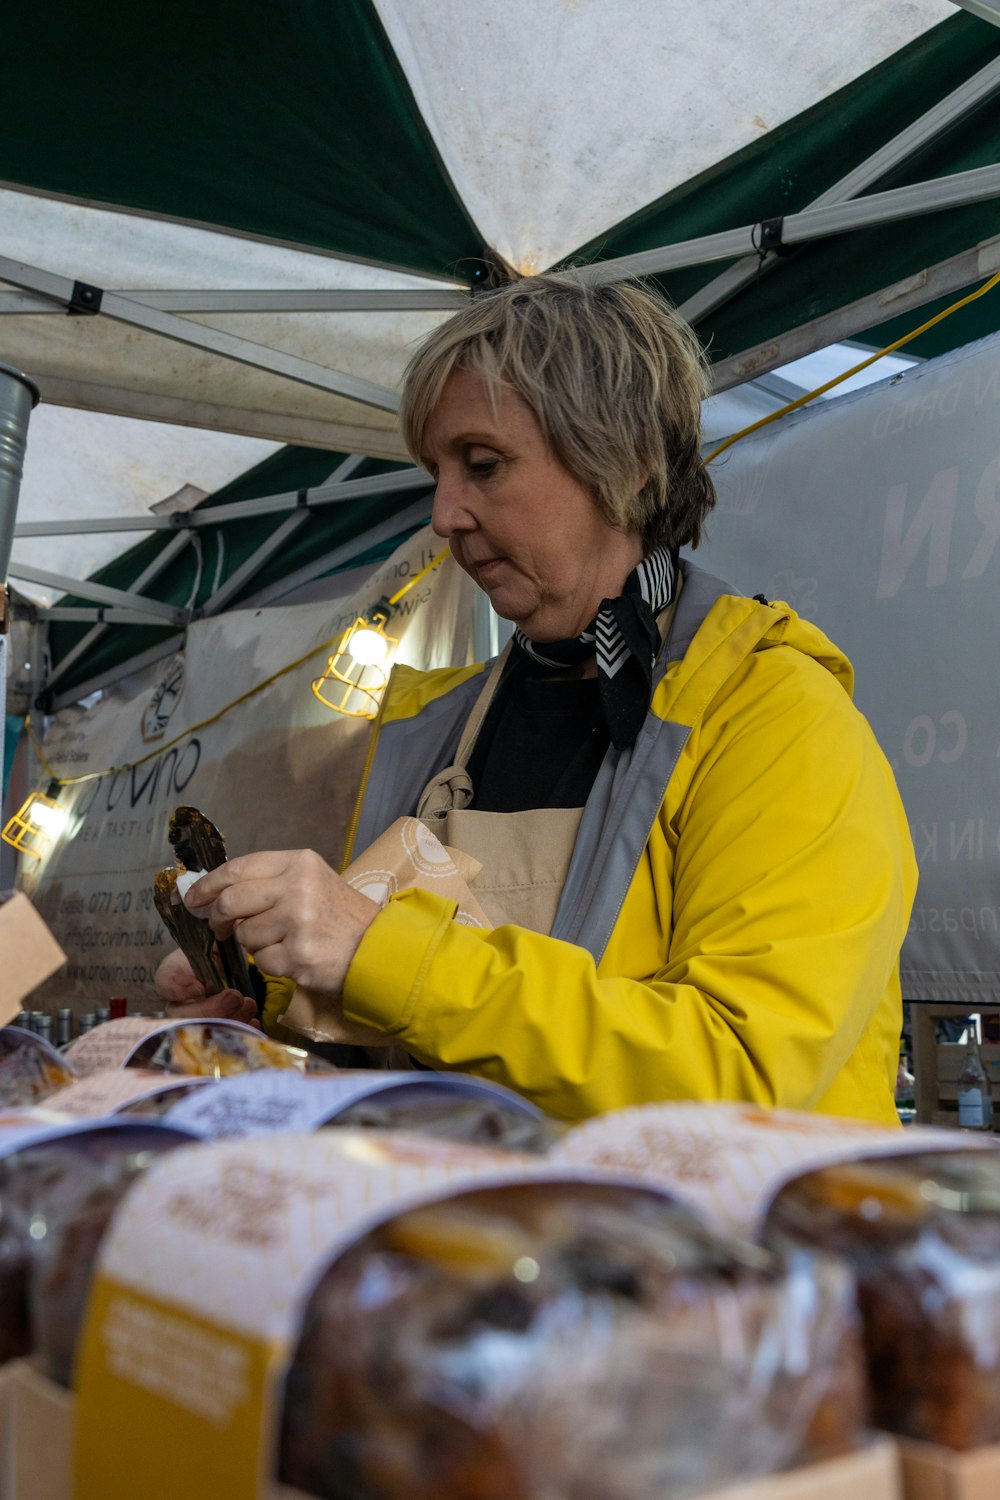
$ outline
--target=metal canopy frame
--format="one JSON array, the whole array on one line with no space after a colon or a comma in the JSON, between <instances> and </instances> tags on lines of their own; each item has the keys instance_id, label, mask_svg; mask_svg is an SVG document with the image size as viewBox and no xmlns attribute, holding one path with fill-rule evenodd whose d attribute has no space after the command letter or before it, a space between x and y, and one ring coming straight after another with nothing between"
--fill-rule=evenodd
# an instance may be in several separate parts
<instances>
[{"instance_id":1,"label":"metal canopy frame","mask_svg":"<svg viewBox=\"0 0 1000 1500\"><path fill-rule=\"evenodd\" d=\"M340 372L204 325L193 324L175 314L158 309L136 297L92 287L84 288L84 298L89 294L95 310L91 313L76 300L81 283L0 255L0 279L22 289L35 292L67 309L82 310L86 315L103 316L258 369L386 411L397 412L400 399L398 393L361 378Z\"/></svg>"},{"instance_id":2,"label":"metal canopy frame","mask_svg":"<svg viewBox=\"0 0 1000 1500\"><path fill-rule=\"evenodd\" d=\"M272 313L313 312L330 313L452 310L464 305L469 294L463 289L442 288L437 290L391 289L242 290L208 289L115 290L104 292L105 296L126 299L159 311L175 313L230 313L253 312ZM65 313L65 307L41 292L21 291L0 292L0 315L56 314Z\"/></svg>"},{"instance_id":3,"label":"metal canopy frame","mask_svg":"<svg viewBox=\"0 0 1000 1500\"><path fill-rule=\"evenodd\" d=\"M987 22L1000 27L1000 0L950 0L957 7Z\"/></svg>"},{"instance_id":4,"label":"metal canopy frame","mask_svg":"<svg viewBox=\"0 0 1000 1500\"><path fill-rule=\"evenodd\" d=\"M830 344L848 340L866 330L917 309L1000 271L1000 235L953 257L925 269L890 286L797 327L782 335L722 360L712 367L713 392L720 392L754 379Z\"/></svg>"},{"instance_id":5,"label":"metal canopy frame","mask_svg":"<svg viewBox=\"0 0 1000 1500\"><path fill-rule=\"evenodd\" d=\"M223 522L299 509L312 510L361 498L431 485L432 481L426 471L414 466L386 474L339 480L331 479L316 487L225 505L206 506L194 511L155 516L81 518L47 522L20 522L15 524L14 539L113 531L196 530ZM349 466L353 469L364 460L364 456L352 456L335 474ZM9 568L14 577L25 576L13 560Z\"/></svg>"},{"instance_id":6,"label":"metal canopy frame","mask_svg":"<svg viewBox=\"0 0 1000 1500\"><path fill-rule=\"evenodd\" d=\"M1000 165L991 165L874 194L844 203L830 203L783 217L780 244L790 245L1000 197ZM571 269L569 273L584 283L598 285L633 276L646 276L758 252L762 225L758 223Z\"/></svg>"},{"instance_id":7,"label":"metal canopy frame","mask_svg":"<svg viewBox=\"0 0 1000 1500\"><path fill-rule=\"evenodd\" d=\"M17 524L14 537L169 530L176 533L127 592L12 563L11 576L57 588L94 602L97 608L58 605L37 611L39 621L94 621L94 626L47 677L50 690L112 625L148 625L156 620L185 627L193 613L149 598L141 592L203 527L247 517L290 512L272 534L204 604L199 614L217 614L257 574L316 508L379 493L427 486L430 476L416 468L360 479L349 478L362 459L354 456L317 488L174 515ZM470 292L454 286L422 289L162 290L127 291L84 288L99 305L95 314L380 410L398 411L399 394L374 383L185 319L183 313L450 311L465 304ZM1000 166L988 166L861 197L866 189L1000 89L1000 62L997 58L800 211L780 220L780 244L790 245L1000 197ZM824 346L923 305L1000 267L1000 237L719 363L713 370L713 391L722 392ZM594 284L742 257L680 306L688 320L698 322L761 274L759 223L573 269L569 273ZM80 310L78 282L0 255L0 279L18 290L0 292L0 315L49 315ZM364 539L357 539L256 599L261 604L345 561ZM953 0L956 6L1000 27L1000 0ZM183 641L183 634L143 654L142 661L159 659ZM87 695L83 686L67 694L66 702ZM767 270L781 262L771 256Z\"/></svg>"},{"instance_id":8,"label":"metal canopy frame","mask_svg":"<svg viewBox=\"0 0 1000 1500\"><path fill-rule=\"evenodd\" d=\"M999 57L985 67L814 200L808 209L818 209L829 204L844 203L854 198L976 108L1000 89L1000 61ZM745 257L719 275L680 305L679 310L694 325L764 273L773 272L784 263L780 257L771 257L763 266L757 253Z\"/></svg>"}]
</instances>

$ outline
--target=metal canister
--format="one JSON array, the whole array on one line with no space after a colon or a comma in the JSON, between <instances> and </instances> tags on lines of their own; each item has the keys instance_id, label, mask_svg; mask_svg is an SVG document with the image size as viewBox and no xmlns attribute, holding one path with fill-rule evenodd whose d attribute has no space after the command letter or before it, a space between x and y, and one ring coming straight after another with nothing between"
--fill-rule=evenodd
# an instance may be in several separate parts
<instances>
[{"instance_id":1,"label":"metal canister","mask_svg":"<svg viewBox=\"0 0 1000 1500\"><path fill-rule=\"evenodd\" d=\"M36 1028L37 1032L42 1039L52 1044L53 1038L53 1024L51 1015L39 1013L39 1020Z\"/></svg>"},{"instance_id":2,"label":"metal canister","mask_svg":"<svg viewBox=\"0 0 1000 1500\"><path fill-rule=\"evenodd\" d=\"M39 398L38 387L24 373L6 364L0 364L0 583L5 582L9 563L26 445L29 414Z\"/></svg>"},{"instance_id":3,"label":"metal canister","mask_svg":"<svg viewBox=\"0 0 1000 1500\"><path fill-rule=\"evenodd\" d=\"M61 1047L69 1044L73 1038L73 1011L69 1008L59 1008L56 1014L56 1044Z\"/></svg>"},{"instance_id":4,"label":"metal canister","mask_svg":"<svg viewBox=\"0 0 1000 1500\"><path fill-rule=\"evenodd\" d=\"M85 1013L80 1016L78 1034L82 1036L96 1025L95 1013Z\"/></svg>"},{"instance_id":5,"label":"metal canister","mask_svg":"<svg viewBox=\"0 0 1000 1500\"><path fill-rule=\"evenodd\" d=\"M109 1006L98 1006L95 1010L95 1024L100 1025L109 1021L110 1017L110 1010Z\"/></svg>"}]
</instances>

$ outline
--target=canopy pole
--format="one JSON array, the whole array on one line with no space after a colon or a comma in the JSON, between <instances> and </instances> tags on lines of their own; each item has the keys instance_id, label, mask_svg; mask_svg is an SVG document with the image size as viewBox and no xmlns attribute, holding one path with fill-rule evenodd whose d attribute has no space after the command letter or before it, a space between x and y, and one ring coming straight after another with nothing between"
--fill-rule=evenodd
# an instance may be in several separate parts
<instances>
[{"instance_id":1,"label":"canopy pole","mask_svg":"<svg viewBox=\"0 0 1000 1500\"><path fill-rule=\"evenodd\" d=\"M39 401L39 389L22 371L0 363L0 584L6 585L20 488L30 412Z\"/></svg>"},{"instance_id":2,"label":"canopy pole","mask_svg":"<svg viewBox=\"0 0 1000 1500\"><path fill-rule=\"evenodd\" d=\"M4 783L4 753L5 735L2 731L6 715L7 638L9 616L6 583L13 538L30 414L39 399L39 389L26 375L10 366L0 364L0 789Z\"/></svg>"}]
</instances>

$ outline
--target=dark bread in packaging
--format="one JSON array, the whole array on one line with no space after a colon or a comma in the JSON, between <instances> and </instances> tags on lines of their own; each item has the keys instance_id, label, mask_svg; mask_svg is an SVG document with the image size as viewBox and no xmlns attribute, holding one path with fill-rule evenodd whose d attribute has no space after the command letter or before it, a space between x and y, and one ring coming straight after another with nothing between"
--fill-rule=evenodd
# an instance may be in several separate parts
<instances>
[{"instance_id":1,"label":"dark bread in packaging","mask_svg":"<svg viewBox=\"0 0 1000 1500\"><path fill-rule=\"evenodd\" d=\"M805 1174L782 1188L771 1207L764 1227L764 1242L778 1249L820 1247L841 1257L857 1276L875 1426L907 1437L960 1449L1000 1442L1000 1152L981 1150L898 1155L835 1165Z\"/></svg>"},{"instance_id":2,"label":"dark bread in packaging","mask_svg":"<svg viewBox=\"0 0 1000 1500\"><path fill-rule=\"evenodd\" d=\"M283 1482L326 1500L544 1500L676 1500L739 1478L843 1451L854 1443L864 1420L863 1374L850 1277L834 1263L802 1253L786 1264L758 1249L725 1244L707 1233L684 1211L645 1188L574 1182L530 1182L475 1190L398 1215L348 1249L323 1276L311 1298L287 1381L278 1473Z\"/></svg>"}]
</instances>

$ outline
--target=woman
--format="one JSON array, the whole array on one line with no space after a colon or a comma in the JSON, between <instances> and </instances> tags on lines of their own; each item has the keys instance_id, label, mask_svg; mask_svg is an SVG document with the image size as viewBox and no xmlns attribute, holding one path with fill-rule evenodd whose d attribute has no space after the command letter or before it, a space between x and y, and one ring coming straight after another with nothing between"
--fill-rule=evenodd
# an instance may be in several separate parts
<instances>
[{"instance_id":1,"label":"woman","mask_svg":"<svg viewBox=\"0 0 1000 1500\"><path fill-rule=\"evenodd\" d=\"M432 524L516 635L497 667L429 673L397 668L383 706L353 844L362 850L398 816L414 813L483 862L482 904L508 914L485 932L457 924L447 901L418 889L400 893L381 911L309 851L247 855L202 878L186 897L223 936L234 930L263 970L322 994L329 1015L403 1045L420 1063L480 1073L516 1088L556 1117L577 1118L627 1104L666 1099L738 1099L894 1122L893 1091L900 1025L898 955L916 883L913 855L892 774L851 698L852 668L834 645L785 606L741 597L676 555L697 543L714 495L699 454L704 363L693 334L673 310L640 286L589 287L549 274L481 294L429 338L407 370L401 419L410 451L437 481ZM164 982L175 1015L198 1011L200 996ZM234 996L201 1003L226 1009Z\"/></svg>"}]
</instances>

